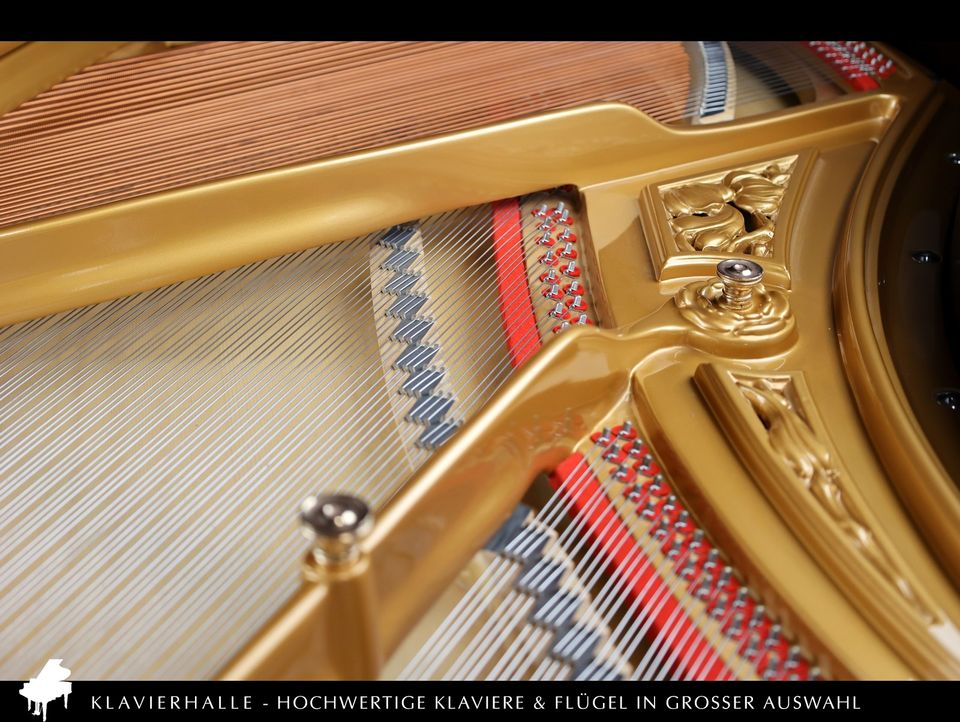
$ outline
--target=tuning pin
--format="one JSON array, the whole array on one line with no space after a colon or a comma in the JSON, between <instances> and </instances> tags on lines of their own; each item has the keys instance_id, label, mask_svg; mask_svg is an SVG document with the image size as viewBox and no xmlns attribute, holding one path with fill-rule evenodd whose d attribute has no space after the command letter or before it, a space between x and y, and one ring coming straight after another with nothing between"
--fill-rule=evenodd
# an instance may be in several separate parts
<instances>
[{"instance_id":1,"label":"tuning pin","mask_svg":"<svg viewBox=\"0 0 960 722\"><path fill-rule=\"evenodd\" d=\"M569 277L574 278L579 277L581 272L574 260L570 260L568 264L562 269L562 272Z\"/></svg>"},{"instance_id":2,"label":"tuning pin","mask_svg":"<svg viewBox=\"0 0 960 722\"><path fill-rule=\"evenodd\" d=\"M537 226L537 230L548 232L552 231L556 224L554 220L548 217L542 220Z\"/></svg>"},{"instance_id":3,"label":"tuning pin","mask_svg":"<svg viewBox=\"0 0 960 722\"><path fill-rule=\"evenodd\" d=\"M733 605L735 608L739 608L745 606L747 602L749 593L746 587L740 587L737 591Z\"/></svg>"},{"instance_id":4,"label":"tuning pin","mask_svg":"<svg viewBox=\"0 0 960 722\"><path fill-rule=\"evenodd\" d=\"M667 497L663 506L662 511L666 514L668 514L676 509L677 501L678 501L676 496L671 494Z\"/></svg>"},{"instance_id":5,"label":"tuning pin","mask_svg":"<svg viewBox=\"0 0 960 722\"><path fill-rule=\"evenodd\" d=\"M558 237L557 240L562 243L568 243L566 242L575 243L577 240L577 236L572 231L571 227L565 227Z\"/></svg>"},{"instance_id":6,"label":"tuning pin","mask_svg":"<svg viewBox=\"0 0 960 722\"><path fill-rule=\"evenodd\" d=\"M692 535L690 545L689 545L691 552L698 552L704 543L704 532L700 529L696 529Z\"/></svg>"},{"instance_id":7,"label":"tuning pin","mask_svg":"<svg viewBox=\"0 0 960 722\"><path fill-rule=\"evenodd\" d=\"M660 475L660 467L649 453L643 457L643 459L639 466L638 471L643 474L649 476Z\"/></svg>"},{"instance_id":8,"label":"tuning pin","mask_svg":"<svg viewBox=\"0 0 960 722\"><path fill-rule=\"evenodd\" d=\"M540 258L540 263L548 265L555 265L558 260L556 256L551 249L545 255Z\"/></svg>"},{"instance_id":9,"label":"tuning pin","mask_svg":"<svg viewBox=\"0 0 960 722\"><path fill-rule=\"evenodd\" d=\"M641 459L649 452L642 440L636 437L633 441L628 450L629 455L634 459Z\"/></svg>"},{"instance_id":10,"label":"tuning pin","mask_svg":"<svg viewBox=\"0 0 960 722\"><path fill-rule=\"evenodd\" d=\"M742 612L734 612L727 627L726 626L725 632L726 636L734 638L740 635L743 630L744 621Z\"/></svg>"},{"instance_id":11,"label":"tuning pin","mask_svg":"<svg viewBox=\"0 0 960 722\"><path fill-rule=\"evenodd\" d=\"M609 427L604 427L601 432L598 433L593 440L595 444L606 447L609 446L613 439L613 435Z\"/></svg>"},{"instance_id":12,"label":"tuning pin","mask_svg":"<svg viewBox=\"0 0 960 722\"><path fill-rule=\"evenodd\" d=\"M539 281L546 283L551 284L556 283L559 278L558 272L554 268L540 275Z\"/></svg>"},{"instance_id":13,"label":"tuning pin","mask_svg":"<svg viewBox=\"0 0 960 722\"><path fill-rule=\"evenodd\" d=\"M642 458L638 466L638 471L646 475L651 476L650 470L654 468L655 463L654 458L650 453L646 453Z\"/></svg>"},{"instance_id":14,"label":"tuning pin","mask_svg":"<svg viewBox=\"0 0 960 722\"><path fill-rule=\"evenodd\" d=\"M764 681L774 680L778 675L779 657L780 656L773 652L769 652L767 655L767 659L764 671L762 677Z\"/></svg>"},{"instance_id":15,"label":"tuning pin","mask_svg":"<svg viewBox=\"0 0 960 722\"><path fill-rule=\"evenodd\" d=\"M693 594L702 601L709 601L712 591L709 581L709 577L703 578L705 577L700 576ZM700 571L704 572L708 571L705 567Z\"/></svg>"},{"instance_id":16,"label":"tuning pin","mask_svg":"<svg viewBox=\"0 0 960 722\"><path fill-rule=\"evenodd\" d=\"M550 315L554 317L564 319L568 317L569 313L562 302L558 301L550 312L549 316Z\"/></svg>"},{"instance_id":17,"label":"tuning pin","mask_svg":"<svg viewBox=\"0 0 960 722\"><path fill-rule=\"evenodd\" d=\"M699 578L699 569L694 559L688 557L679 573L680 577L691 582Z\"/></svg>"},{"instance_id":18,"label":"tuning pin","mask_svg":"<svg viewBox=\"0 0 960 722\"><path fill-rule=\"evenodd\" d=\"M534 216L542 218L547 216L548 208L547 203L542 203L538 208L532 211Z\"/></svg>"},{"instance_id":19,"label":"tuning pin","mask_svg":"<svg viewBox=\"0 0 960 722\"><path fill-rule=\"evenodd\" d=\"M704 565L704 570L709 571L716 567L719 563L719 552L715 549L711 549L707 555L707 559Z\"/></svg>"},{"instance_id":20,"label":"tuning pin","mask_svg":"<svg viewBox=\"0 0 960 722\"><path fill-rule=\"evenodd\" d=\"M573 243L567 242L562 250L559 255L564 258L573 259L577 258L577 252L574 247Z\"/></svg>"},{"instance_id":21,"label":"tuning pin","mask_svg":"<svg viewBox=\"0 0 960 722\"><path fill-rule=\"evenodd\" d=\"M638 510L638 512L642 517L651 520L657 517L657 501L651 497L647 499L647 500L643 508Z\"/></svg>"},{"instance_id":22,"label":"tuning pin","mask_svg":"<svg viewBox=\"0 0 960 722\"><path fill-rule=\"evenodd\" d=\"M608 449L604 453L603 458L608 461L619 464L624 459L626 455L617 443L611 443Z\"/></svg>"},{"instance_id":23,"label":"tuning pin","mask_svg":"<svg viewBox=\"0 0 960 722\"><path fill-rule=\"evenodd\" d=\"M551 211L551 216L559 218L564 216L563 215L567 212L565 202L559 201L556 207Z\"/></svg>"},{"instance_id":24,"label":"tuning pin","mask_svg":"<svg viewBox=\"0 0 960 722\"><path fill-rule=\"evenodd\" d=\"M549 247L554 246L555 242L551 235L550 231L545 231L542 235L537 241L537 244L542 246Z\"/></svg>"},{"instance_id":25,"label":"tuning pin","mask_svg":"<svg viewBox=\"0 0 960 722\"><path fill-rule=\"evenodd\" d=\"M782 629L778 623L771 626L765 642L765 647L769 649L779 645Z\"/></svg>"},{"instance_id":26,"label":"tuning pin","mask_svg":"<svg viewBox=\"0 0 960 722\"><path fill-rule=\"evenodd\" d=\"M689 519L689 511L684 510L679 513L677 518L674 522L674 528L678 533L685 534L690 532L692 528L692 525Z\"/></svg>"},{"instance_id":27,"label":"tuning pin","mask_svg":"<svg viewBox=\"0 0 960 722\"><path fill-rule=\"evenodd\" d=\"M662 496L667 494L669 490L665 483L665 479L661 473L652 478L650 486L650 493L657 496ZM639 469L643 469L642 465Z\"/></svg>"},{"instance_id":28,"label":"tuning pin","mask_svg":"<svg viewBox=\"0 0 960 722\"><path fill-rule=\"evenodd\" d=\"M651 532L655 539L664 539L669 535L670 531L669 521L664 517L662 515L652 529Z\"/></svg>"},{"instance_id":29,"label":"tuning pin","mask_svg":"<svg viewBox=\"0 0 960 722\"><path fill-rule=\"evenodd\" d=\"M733 568L729 566L725 566L721 571L717 581L718 588L722 588L728 584L732 577Z\"/></svg>"},{"instance_id":30,"label":"tuning pin","mask_svg":"<svg viewBox=\"0 0 960 722\"><path fill-rule=\"evenodd\" d=\"M559 300L563 298L563 294L559 284L555 283L544 289L543 294L544 296L553 300Z\"/></svg>"},{"instance_id":31,"label":"tuning pin","mask_svg":"<svg viewBox=\"0 0 960 722\"><path fill-rule=\"evenodd\" d=\"M710 611L710 615L717 619L721 619L726 616L726 595L721 593L717 595L716 599L714 600L713 607Z\"/></svg>"}]
</instances>

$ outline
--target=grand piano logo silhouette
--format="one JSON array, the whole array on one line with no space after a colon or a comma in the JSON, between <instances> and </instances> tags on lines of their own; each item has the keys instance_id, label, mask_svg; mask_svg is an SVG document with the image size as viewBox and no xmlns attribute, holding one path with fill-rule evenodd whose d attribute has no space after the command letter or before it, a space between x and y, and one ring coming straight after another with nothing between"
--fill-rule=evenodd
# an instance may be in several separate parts
<instances>
[{"instance_id":1,"label":"grand piano logo silhouette","mask_svg":"<svg viewBox=\"0 0 960 722\"><path fill-rule=\"evenodd\" d=\"M28 701L30 710L35 715L40 715L42 708L43 722L46 722L47 704L59 697L63 698L65 709L67 705L67 699L72 690L72 682L63 681L71 675L71 670L61 666L62 659L49 659L37 676L31 679L21 688L20 692Z\"/></svg>"}]
</instances>

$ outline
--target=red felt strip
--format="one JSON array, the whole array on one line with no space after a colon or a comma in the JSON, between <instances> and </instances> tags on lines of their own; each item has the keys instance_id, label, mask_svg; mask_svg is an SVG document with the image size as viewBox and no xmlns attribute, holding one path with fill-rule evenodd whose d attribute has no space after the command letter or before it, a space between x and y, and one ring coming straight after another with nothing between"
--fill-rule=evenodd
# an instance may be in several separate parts
<instances>
[{"instance_id":1,"label":"red felt strip","mask_svg":"<svg viewBox=\"0 0 960 722\"><path fill-rule=\"evenodd\" d=\"M541 343L527 280L519 202L516 198L497 201L492 204L493 216L493 239L500 310L512 363L514 367L520 366L540 349Z\"/></svg>"}]
</instances>

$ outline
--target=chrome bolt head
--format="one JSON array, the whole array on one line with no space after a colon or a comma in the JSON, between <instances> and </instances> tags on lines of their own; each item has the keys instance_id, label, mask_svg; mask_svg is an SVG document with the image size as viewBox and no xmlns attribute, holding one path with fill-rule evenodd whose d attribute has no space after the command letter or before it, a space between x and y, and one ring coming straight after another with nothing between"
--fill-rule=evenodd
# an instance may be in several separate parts
<instances>
[{"instance_id":1,"label":"chrome bolt head","mask_svg":"<svg viewBox=\"0 0 960 722\"><path fill-rule=\"evenodd\" d=\"M738 258L740 259L727 259L717 264L717 274L723 285L722 305L734 311L740 311L748 309L753 301L753 289L762 282L764 273L763 268L760 264L748 259Z\"/></svg>"},{"instance_id":2,"label":"chrome bolt head","mask_svg":"<svg viewBox=\"0 0 960 722\"><path fill-rule=\"evenodd\" d=\"M762 266L754 261L747 259L727 259L717 264L717 273L721 280L741 285L753 286L761 282L764 274Z\"/></svg>"},{"instance_id":3,"label":"chrome bolt head","mask_svg":"<svg viewBox=\"0 0 960 722\"><path fill-rule=\"evenodd\" d=\"M368 536L373 527L374 517L368 506L360 499L346 495L331 495L307 498L302 504L300 514L304 535L314 543L314 554L320 562L342 562L354 559L359 555L359 543Z\"/></svg>"}]
</instances>

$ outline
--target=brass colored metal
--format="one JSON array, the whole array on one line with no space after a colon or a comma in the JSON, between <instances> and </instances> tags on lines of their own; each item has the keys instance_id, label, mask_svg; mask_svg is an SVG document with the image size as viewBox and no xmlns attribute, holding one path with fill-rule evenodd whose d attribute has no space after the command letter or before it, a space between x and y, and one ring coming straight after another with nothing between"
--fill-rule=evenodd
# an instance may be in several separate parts
<instances>
[{"instance_id":1,"label":"brass colored metal","mask_svg":"<svg viewBox=\"0 0 960 722\"><path fill-rule=\"evenodd\" d=\"M897 648L922 675L955 678L960 672L960 631L925 593L884 532L882 526L851 479L827 433L802 374L749 373L705 363L697 371L696 380L720 423L761 487L794 531L803 536L846 592L866 611L878 632L895 638Z\"/></svg>"},{"instance_id":2,"label":"brass colored metal","mask_svg":"<svg viewBox=\"0 0 960 722\"><path fill-rule=\"evenodd\" d=\"M819 137L835 142L878 132L899 104L893 95L848 97L819 107L810 106L762 120L751 119L732 127L666 128L633 108L617 104L598 104L413 143L206 184L0 230L0 242L8 262L0 270L0 323L5 324L146 290L255 261L356 236L414 218L570 183L583 187L724 156L733 164L774 144L805 145ZM712 258L708 264L707 276L721 258Z\"/></svg>"},{"instance_id":3,"label":"brass colored metal","mask_svg":"<svg viewBox=\"0 0 960 722\"><path fill-rule=\"evenodd\" d=\"M641 109L660 122L687 117L688 56L680 42L548 42L453 42L433 41L207 42L167 51L161 42L138 48L127 44L105 61L74 75L0 119L0 226L13 225L200 183L293 164L333 158L600 101L619 101Z\"/></svg>"},{"instance_id":4,"label":"brass colored metal","mask_svg":"<svg viewBox=\"0 0 960 722\"><path fill-rule=\"evenodd\" d=\"M687 344L743 355L745 342L760 356L782 344L782 339L713 337L688 327L677 306L669 302L645 319L618 333L593 329L573 329L562 335L522 368L485 409L462 430L383 511L370 537L359 545L372 564L369 572L377 603L383 653L389 656L439 593L459 572L500 521L507 517L536 473L557 463L610 413L610 407L627 392L634 365L664 346ZM337 666L333 648L320 649L288 618L313 614L319 619L330 619L329 598L315 593L309 580L301 591L221 674L225 678L253 677L266 679L289 676L297 659L314 659L318 676L325 676ZM556 388L569 388L572 369L579 369L575 395L555 393ZM482 477L502 479L496 490L473 481ZM436 484L440 473L455 483ZM447 535L452 528L457 531L455 540ZM426 594L410 594L416 588Z\"/></svg>"},{"instance_id":5,"label":"brass colored metal","mask_svg":"<svg viewBox=\"0 0 960 722\"><path fill-rule=\"evenodd\" d=\"M785 287L790 288L790 274L788 269L791 217L794 207L790 184L802 185L814 159L813 151L803 151L770 160L741 164L737 168L711 172L685 179L644 187L639 195L645 239L659 267L658 277L663 281L706 274L729 254L762 258L770 279Z\"/></svg>"},{"instance_id":6,"label":"brass colored metal","mask_svg":"<svg viewBox=\"0 0 960 722\"><path fill-rule=\"evenodd\" d=\"M745 356L753 355L753 343L759 339L781 344L784 350L797 340L797 330L786 294L774 288L768 289L761 283L763 276L762 267L752 262L729 260L718 264L719 280L689 284L676 295L676 303L684 318L697 328L707 333L709 338L717 337L750 343L741 347ZM744 280L745 273L753 271L751 279Z\"/></svg>"},{"instance_id":7,"label":"brass colored metal","mask_svg":"<svg viewBox=\"0 0 960 722\"><path fill-rule=\"evenodd\" d=\"M306 536L314 542L314 555L319 563L341 563L355 560L359 554L358 542L368 536L373 526L373 516L366 504L354 497L342 495L307 498L301 508L301 518Z\"/></svg>"},{"instance_id":8,"label":"brass colored metal","mask_svg":"<svg viewBox=\"0 0 960 722\"><path fill-rule=\"evenodd\" d=\"M766 132L756 145L736 146L735 137L749 122L724 129L726 168L737 167L748 153L764 153L768 159L796 154L799 162L778 219L778 234L802 240L804 246L774 243L774 252L802 283L789 292L797 337L756 343L749 365L742 362L751 353L708 330L692 333L690 324L662 311L642 319L663 300L663 292L676 293L655 253L644 254L652 210L641 204L638 224L635 198L646 188L678 175L675 168L690 166L678 137L669 147L677 162L636 164L633 176L583 187L598 277L592 287L603 289L604 318L621 331L577 330L551 344L509 383L451 446L437 456L383 514L394 518L379 528L381 546L370 555L386 554L399 538L417 539L423 562L451 580L471 551L504 518L536 471L554 465L576 441L576 426L582 435L624 397L631 398L689 506L694 509L782 621L812 650L830 677L952 676L952 663L941 656L920 661L908 652L903 657L896 638L879 632L808 551L809 533L783 535L781 519L728 446L724 431L709 418L690 413L700 403L690 381L697 367L720 356L740 358L736 369L804 368L815 404L824 411L825 430L856 474L850 479L882 522L885 534L913 574L917 592L955 626L960 609L951 586L926 551L895 497L871 446L861 434L858 410L846 392L846 370L833 338L831 299L823 293L834 274L835 250L845 225L846 201L859 186L863 166L876 147L892 147L930 87L907 70L899 81L905 94L873 106L873 119L849 117L826 132L790 137ZM383 637L388 655L402 634L393 625L408 630L443 584L424 590L425 579L419 576L400 592L400 574L377 588L390 631ZM258 658L257 675L271 676L279 660L249 651L237 659ZM442 550L427 540L426 518L432 531L456 528L457 534L445 536ZM477 476L500 481L480 495L471 483ZM461 510L476 503L484 509L485 523ZM786 274L768 273L768 285L775 286ZM401 534L400 528L418 523L420 533ZM768 132L776 116L759 125ZM797 211L785 212L793 196ZM394 559L409 558L409 546Z\"/></svg>"},{"instance_id":9,"label":"brass colored metal","mask_svg":"<svg viewBox=\"0 0 960 722\"><path fill-rule=\"evenodd\" d=\"M731 171L718 181L710 182L705 179L660 188L660 193L670 218L669 223L681 248L702 252L709 251L739 254L745 253L760 257L771 257L775 223L796 159L794 157L773 162L763 167Z\"/></svg>"},{"instance_id":10,"label":"brass colored metal","mask_svg":"<svg viewBox=\"0 0 960 722\"><path fill-rule=\"evenodd\" d=\"M311 551L303 562L304 588L277 612L277 623L260 632L247 648L247 654L234 660L219 676L226 679L275 678L300 679L308 678L367 679L375 676L383 663L382 642L380 635L382 599L378 597L372 583L370 560L364 556L342 564L319 562ZM265 668L264 660L271 660Z\"/></svg>"},{"instance_id":11,"label":"brass colored metal","mask_svg":"<svg viewBox=\"0 0 960 722\"><path fill-rule=\"evenodd\" d=\"M16 49L24 44L22 41L0 41L0 57L9 53Z\"/></svg>"}]
</instances>

